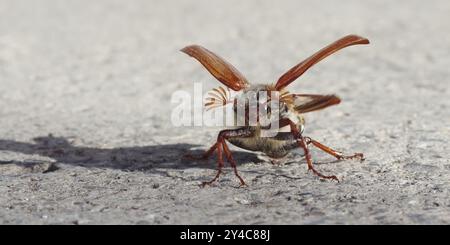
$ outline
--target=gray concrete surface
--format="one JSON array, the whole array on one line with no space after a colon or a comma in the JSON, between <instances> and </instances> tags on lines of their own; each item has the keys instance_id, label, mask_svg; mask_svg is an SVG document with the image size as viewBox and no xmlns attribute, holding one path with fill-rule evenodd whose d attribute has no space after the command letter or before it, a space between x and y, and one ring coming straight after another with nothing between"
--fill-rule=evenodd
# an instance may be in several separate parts
<instances>
[{"instance_id":1,"label":"gray concrete surface","mask_svg":"<svg viewBox=\"0 0 450 245\"><path fill-rule=\"evenodd\" d=\"M449 83L450 67L450 2L444 1L144 1L1 1L0 8L0 223L9 224L450 224L450 99ZM309 93L336 93L344 100L341 105L308 115L305 134L345 152L365 152L366 162L348 161L338 162L314 149L313 156L322 173L335 174L344 180L340 183L320 180L309 172L299 150L287 158L284 165L274 166L250 153L234 148L239 170L249 186L241 189L229 168L217 186L201 189L197 184L214 176L216 164L213 160L206 163L183 161L180 156L191 150L202 151L214 142L218 128L172 128L170 121L170 96L176 90L192 91L194 82L202 82L207 89L220 85L196 62L177 50L191 43L201 44L223 56L254 82L272 82L290 67L337 38L352 32L369 38L372 45L348 48L320 63L289 87L290 91Z\"/></svg>"}]
</instances>

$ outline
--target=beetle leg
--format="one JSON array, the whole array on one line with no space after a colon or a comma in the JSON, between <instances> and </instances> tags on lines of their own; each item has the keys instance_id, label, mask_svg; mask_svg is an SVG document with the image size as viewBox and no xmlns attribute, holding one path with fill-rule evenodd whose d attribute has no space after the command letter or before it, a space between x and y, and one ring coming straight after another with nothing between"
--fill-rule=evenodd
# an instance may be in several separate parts
<instances>
[{"instance_id":1,"label":"beetle leg","mask_svg":"<svg viewBox=\"0 0 450 245\"><path fill-rule=\"evenodd\" d=\"M217 149L218 161L218 167L216 175L212 180L206 182L202 182L201 187L203 187L207 185L209 185L215 182L219 177L222 172L223 164L224 166L223 162L222 153L221 144L222 143L218 142L209 150L213 149L211 152L215 149ZM207 153L210 151L206 152ZM216 148L213 148L214 147Z\"/></svg>"},{"instance_id":2,"label":"beetle leg","mask_svg":"<svg viewBox=\"0 0 450 245\"><path fill-rule=\"evenodd\" d=\"M236 176L240 181L240 186L246 186L246 184L245 182L239 174L237 170L236 163L232 156L231 152L228 147L225 141L223 141L223 147L225 154L226 157L228 161L232 167Z\"/></svg>"},{"instance_id":3,"label":"beetle leg","mask_svg":"<svg viewBox=\"0 0 450 245\"><path fill-rule=\"evenodd\" d=\"M210 149L201 155L199 156L195 156L189 153L183 156L185 158L191 160L207 160L213 153L216 148L218 148L218 143L220 142L216 142L213 146L210 147Z\"/></svg>"},{"instance_id":4,"label":"beetle leg","mask_svg":"<svg viewBox=\"0 0 450 245\"><path fill-rule=\"evenodd\" d=\"M341 152L335 150L324 145L319 142L314 140L309 137L305 137L306 143L308 145L312 143L314 146L329 154L333 156L339 160L348 159L352 159L359 158L362 162L364 159L363 153L356 153L352 155L348 156L349 155L345 155Z\"/></svg>"},{"instance_id":5,"label":"beetle leg","mask_svg":"<svg viewBox=\"0 0 450 245\"><path fill-rule=\"evenodd\" d=\"M290 126L292 134L293 132L294 137L298 139L297 141L299 145L304 151L304 152L308 167L308 170L310 170L316 175L322 178L327 179L331 179L335 180L339 182L339 179L334 175L329 175L331 176L324 175L319 172L314 168L310 151L309 151L307 142L304 137L301 136L301 134L298 129L297 125L290 120L289 119L288 123Z\"/></svg>"},{"instance_id":6,"label":"beetle leg","mask_svg":"<svg viewBox=\"0 0 450 245\"><path fill-rule=\"evenodd\" d=\"M210 149L200 156L195 156L188 154L183 157L194 160L205 160L209 158L217 148L218 162L218 168L216 176L210 181L201 183L201 186L209 185L216 181L219 177L222 172L222 169L224 165L223 160L222 153L222 149L228 161L232 167L234 172L236 176L240 182L240 186L246 186L245 182L242 177L238 174L236 163L227 145L225 140L235 137L243 137L250 136L253 132L251 129L244 127L239 129L231 130L222 130L219 134L216 142Z\"/></svg>"},{"instance_id":7,"label":"beetle leg","mask_svg":"<svg viewBox=\"0 0 450 245\"><path fill-rule=\"evenodd\" d=\"M247 137L252 135L253 131L246 127L242 127L244 128L240 128L233 130L223 130L219 133L217 141L220 142L223 147L225 154L225 155L233 170L236 176L239 180L240 182L240 186L246 186L245 182L242 177L238 174L236 163L227 145L225 140L235 137Z\"/></svg>"},{"instance_id":8,"label":"beetle leg","mask_svg":"<svg viewBox=\"0 0 450 245\"><path fill-rule=\"evenodd\" d=\"M335 175L331 175L329 176L321 174L321 173L314 169L312 161L311 155L304 137L300 137L299 140L299 144L302 149L303 147L304 153L305 151L305 156L308 166L308 170L310 170L316 175L322 178L335 180L339 182L339 180Z\"/></svg>"}]
</instances>

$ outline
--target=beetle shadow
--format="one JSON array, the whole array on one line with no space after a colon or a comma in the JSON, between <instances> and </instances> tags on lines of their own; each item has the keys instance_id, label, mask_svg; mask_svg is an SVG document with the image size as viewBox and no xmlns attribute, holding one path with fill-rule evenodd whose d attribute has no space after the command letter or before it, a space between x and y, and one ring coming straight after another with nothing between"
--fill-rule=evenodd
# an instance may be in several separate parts
<instances>
[{"instance_id":1,"label":"beetle shadow","mask_svg":"<svg viewBox=\"0 0 450 245\"><path fill-rule=\"evenodd\" d=\"M74 145L66 137L56 137L51 134L47 136L34 138L32 143L9 140L0 140L0 151L7 151L31 155L37 155L47 157L53 159L58 163L91 168L103 168L118 169L126 171L151 171L155 169L180 169L195 168L216 169L217 166L215 157L211 157L208 161L196 161L183 158L185 154L189 153L195 155L201 155L205 150L190 150L200 145L188 144L184 143L174 144L109 148L99 148ZM247 152L237 151L232 154L238 163L251 161L256 162L260 161L255 154ZM7 160L0 163L12 163L21 164L21 162Z\"/></svg>"}]
</instances>

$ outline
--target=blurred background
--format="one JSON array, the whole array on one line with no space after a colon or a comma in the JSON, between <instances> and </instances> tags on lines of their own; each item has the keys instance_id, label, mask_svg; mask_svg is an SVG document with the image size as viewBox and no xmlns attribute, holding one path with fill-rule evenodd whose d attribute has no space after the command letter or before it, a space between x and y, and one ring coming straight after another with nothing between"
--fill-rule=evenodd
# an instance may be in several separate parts
<instances>
[{"instance_id":1,"label":"blurred background","mask_svg":"<svg viewBox=\"0 0 450 245\"><path fill-rule=\"evenodd\" d=\"M290 87L292 91L304 92L345 94L343 99L348 102L360 96L365 98L350 106L371 105L370 110L363 113L390 113L395 104L405 107L413 106L420 101L437 107L446 106L425 101L435 97L429 94L434 91L442 98L449 88L448 74L450 34L447 34L450 24L447 14L450 6L446 1L400 1L393 3L386 1L316 1L133 1L125 2L119 1L4 1L0 2L0 48L1 110L6 137L15 137L12 129L19 119L25 125L19 131L48 131L63 133L66 127L76 131L83 127L74 118L91 123L89 119L105 120L109 126L97 128L88 134L93 137L120 132L142 135L142 130L164 124L161 119L167 120L167 107L162 110L160 106L168 103L172 92L177 89L192 90L192 82L203 82L207 89L220 85L197 63L178 50L192 43L200 44L221 55L234 65L251 81L257 83L273 82L288 69L324 46L344 35L354 33L371 39L371 46L349 48L316 66ZM139 121L139 128L129 127L131 121Z\"/></svg>"}]
</instances>

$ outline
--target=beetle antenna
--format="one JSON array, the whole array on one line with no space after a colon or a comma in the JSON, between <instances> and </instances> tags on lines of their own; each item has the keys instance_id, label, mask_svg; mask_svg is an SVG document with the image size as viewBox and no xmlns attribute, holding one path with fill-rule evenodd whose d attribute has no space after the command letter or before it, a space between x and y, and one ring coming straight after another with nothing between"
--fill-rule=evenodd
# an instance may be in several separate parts
<instances>
[{"instance_id":1,"label":"beetle antenna","mask_svg":"<svg viewBox=\"0 0 450 245\"><path fill-rule=\"evenodd\" d=\"M219 88L215 88L212 90L208 92L208 96L204 105L205 106L207 111L211 109L226 105L227 104L232 102L231 93L230 89L229 88L225 89L224 88L220 86Z\"/></svg>"}]
</instances>

